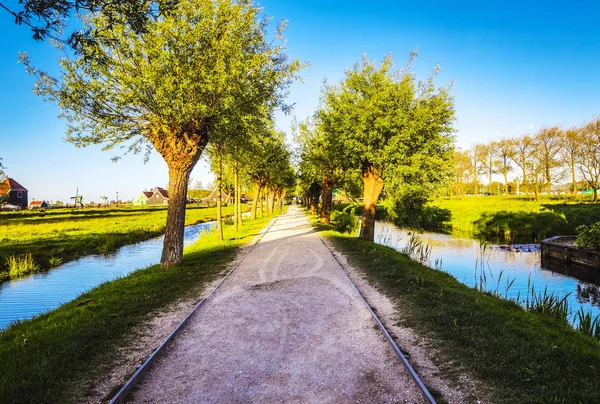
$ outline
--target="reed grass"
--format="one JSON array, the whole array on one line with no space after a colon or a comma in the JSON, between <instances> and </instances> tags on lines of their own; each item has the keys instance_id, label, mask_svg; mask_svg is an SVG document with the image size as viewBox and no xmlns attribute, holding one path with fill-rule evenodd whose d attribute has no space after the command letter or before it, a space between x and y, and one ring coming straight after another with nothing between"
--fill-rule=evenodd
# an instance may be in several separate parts
<instances>
[{"instance_id":1,"label":"reed grass","mask_svg":"<svg viewBox=\"0 0 600 404\"><path fill-rule=\"evenodd\" d=\"M8 257L7 261L8 271L10 278L15 278L38 272L40 271L40 267L34 260L31 253L28 253L21 257L15 256Z\"/></svg>"},{"instance_id":2,"label":"reed grass","mask_svg":"<svg viewBox=\"0 0 600 404\"><path fill-rule=\"evenodd\" d=\"M437 351L431 358L438 366L442 375L452 380L459 375L470 375L488 387L490 391L472 400L499 403L532 402L600 402L600 343L588 333L578 332L561 317L565 310L562 298L550 298L542 292L528 293L530 312L515 302L500 298L502 285L512 285L504 276L493 279L498 293L482 292L459 282L449 274L422 265L391 248L340 234L321 224L315 224L316 228L322 235L331 239L333 244L366 279L391 300L400 314L395 320L402 326L415 330L419 336L426 338ZM492 282L488 275L481 275L488 283ZM481 261L485 269L485 255Z\"/></svg>"}]
</instances>

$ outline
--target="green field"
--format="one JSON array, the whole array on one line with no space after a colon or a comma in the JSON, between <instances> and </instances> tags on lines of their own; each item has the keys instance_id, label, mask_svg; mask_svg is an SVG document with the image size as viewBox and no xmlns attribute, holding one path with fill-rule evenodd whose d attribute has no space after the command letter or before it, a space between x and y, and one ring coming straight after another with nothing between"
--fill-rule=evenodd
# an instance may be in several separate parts
<instances>
[{"instance_id":1,"label":"green field","mask_svg":"<svg viewBox=\"0 0 600 404\"><path fill-rule=\"evenodd\" d=\"M74 390L83 386L93 386L95 380L106 376L101 370L110 368L110 364L123 353L118 349L133 337L135 329L173 302L190 297L197 299L204 286L230 269L238 247L250 242L270 220L271 216L254 220L245 221L241 231L236 233L230 225L224 226L225 242L218 241L216 231L205 235L197 242L185 249L182 263L168 269L155 265L99 286L57 309L32 319L14 325L0 333L0 403L47 403L82 402L87 401L87 397L74 397ZM111 398L115 391L102 398L103 402Z\"/></svg>"},{"instance_id":2,"label":"green field","mask_svg":"<svg viewBox=\"0 0 600 404\"><path fill-rule=\"evenodd\" d=\"M457 381L466 373L481 381L485 387L473 401L505 403L546 402L569 403L600 403L600 343L593 337L576 331L568 325L549 314L526 311L516 303L467 287L448 274L419 264L391 248L340 234L321 224L313 216L313 223L367 280L382 293L389 297L400 314L398 319L391 319L429 339L435 350L433 358L444 376ZM440 402L445 401L433 390Z\"/></svg>"},{"instance_id":3,"label":"green field","mask_svg":"<svg viewBox=\"0 0 600 404\"><path fill-rule=\"evenodd\" d=\"M30 254L33 261L32 270L26 271L30 273L39 270L46 270L65 262L85 255L99 253L109 253L124 245L130 244L158 236L163 233L167 214L166 208L125 208L121 209L66 209L42 211L29 211L9 213L0 213L0 280L10 278L8 261L12 256L21 259ZM216 208L188 207L186 214L186 225L216 220ZM233 215L233 206L223 207L223 215ZM244 204L243 209L249 209Z\"/></svg>"},{"instance_id":4,"label":"green field","mask_svg":"<svg viewBox=\"0 0 600 404\"><path fill-rule=\"evenodd\" d=\"M600 204L589 203L590 197L542 197L540 201L536 201L524 196L472 196L459 199L441 199L434 201L430 205L450 212L451 216L450 226L453 236L479 238L494 242L522 243L537 242L545 238L557 235L573 235L578 225L594 223L600 221Z\"/></svg>"}]
</instances>

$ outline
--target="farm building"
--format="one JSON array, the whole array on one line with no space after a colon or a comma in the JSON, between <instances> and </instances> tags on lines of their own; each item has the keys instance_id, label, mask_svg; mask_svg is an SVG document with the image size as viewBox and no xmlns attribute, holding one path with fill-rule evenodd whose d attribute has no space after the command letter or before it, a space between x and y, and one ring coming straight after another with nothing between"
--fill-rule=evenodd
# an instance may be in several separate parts
<instances>
[{"instance_id":1,"label":"farm building","mask_svg":"<svg viewBox=\"0 0 600 404\"><path fill-rule=\"evenodd\" d=\"M28 207L28 190L26 189L12 178L7 178L2 182L0 184L0 205L8 204L23 207Z\"/></svg>"},{"instance_id":2,"label":"farm building","mask_svg":"<svg viewBox=\"0 0 600 404\"><path fill-rule=\"evenodd\" d=\"M168 204L168 192L162 188L158 187L154 190L154 191L151 197L149 198L148 199L146 204L149 206L167 206Z\"/></svg>"},{"instance_id":3,"label":"farm building","mask_svg":"<svg viewBox=\"0 0 600 404\"><path fill-rule=\"evenodd\" d=\"M48 208L49 204L45 201L33 201L29 204L29 208L31 209L44 208Z\"/></svg>"},{"instance_id":4,"label":"farm building","mask_svg":"<svg viewBox=\"0 0 600 404\"><path fill-rule=\"evenodd\" d=\"M216 188L212 191L212 193L211 194L204 198L202 198L200 204L203 206L212 206L216 205L218 196L218 192ZM222 204L234 203L233 202L233 198L231 198L228 194L223 191L221 191L221 200Z\"/></svg>"},{"instance_id":5,"label":"farm building","mask_svg":"<svg viewBox=\"0 0 600 404\"><path fill-rule=\"evenodd\" d=\"M135 206L146 206L149 199L153 196L154 192L150 191L143 191L136 199L132 201L132 205Z\"/></svg>"}]
</instances>

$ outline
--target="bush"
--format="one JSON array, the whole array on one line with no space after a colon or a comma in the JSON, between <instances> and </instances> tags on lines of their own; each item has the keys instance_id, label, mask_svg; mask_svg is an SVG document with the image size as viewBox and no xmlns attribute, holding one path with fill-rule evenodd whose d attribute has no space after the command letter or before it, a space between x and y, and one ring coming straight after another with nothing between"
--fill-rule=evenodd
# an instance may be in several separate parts
<instances>
[{"instance_id":1,"label":"bush","mask_svg":"<svg viewBox=\"0 0 600 404\"><path fill-rule=\"evenodd\" d=\"M451 213L448 209L427 205L429 198L428 193L418 189L406 189L385 201L386 212L389 220L399 227L411 229L446 232L450 230Z\"/></svg>"},{"instance_id":2,"label":"bush","mask_svg":"<svg viewBox=\"0 0 600 404\"><path fill-rule=\"evenodd\" d=\"M597 251L600 251L600 222L587 226L583 225L576 228L577 233L576 246Z\"/></svg>"},{"instance_id":3,"label":"bush","mask_svg":"<svg viewBox=\"0 0 600 404\"><path fill-rule=\"evenodd\" d=\"M343 212L333 211L332 214L332 219L333 225L336 230L341 233L347 233L352 234L357 230L358 226L358 220L355 215L347 212Z\"/></svg>"}]
</instances>

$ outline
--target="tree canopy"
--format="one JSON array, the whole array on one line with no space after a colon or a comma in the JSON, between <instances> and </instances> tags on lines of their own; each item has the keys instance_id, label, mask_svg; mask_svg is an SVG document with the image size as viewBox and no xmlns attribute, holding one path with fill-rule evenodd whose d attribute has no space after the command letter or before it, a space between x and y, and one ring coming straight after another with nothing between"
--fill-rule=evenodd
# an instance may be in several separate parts
<instances>
[{"instance_id":1,"label":"tree canopy","mask_svg":"<svg viewBox=\"0 0 600 404\"><path fill-rule=\"evenodd\" d=\"M179 262L182 256L185 203L189 175L208 143L222 139L223 134L215 130L224 125L237 125L261 117L268 117L275 108L288 109L283 100L289 86L302 66L298 60L288 60L282 36L283 27L279 27L273 39L269 39L267 33L268 20L250 0L180 0L169 13L146 21L143 31L130 24L127 14L109 15L98 11L84 17L83 23L86 30L95 34L96 44L83 43L74 57L61 59L62 76L56 79L33 67L25 54L23 58L29 72L38 76L35 92L57 102L68 125L67 140L79 147L101 143L106 150L118 147L126 153L155 149L165 160L169 168L169 183L170 197L162 264L166 266ZM139 7L158 10L172 2L154 1L139 3ZM236 136L235 132L227 132L227 136Z\"/></svg>"},{"instance_id":2,"label":"tree canopy","mask_svg":"<svg viewBox=\"0 0 600 404\"><path fill-rule=\"evenodd\" d=\"M417 53L413 53L406 66L395 70L391 56L387 55L379 66L365 57L349 71L338 85L326 86L323 93L323 104L319 117L324 132L336 137L340 145L341 160L346 168L361 168L364 186L364 204L360 237L369 240L373 240L376 205L385 183L390 192L400 192L410 186L430 190L447 180L451 173L450 159L453 151L453 138L454 104L448 88L435 88L434 83L435 71L427 81L418 82L408 70Z\"/></svg>"}]
</instances>

